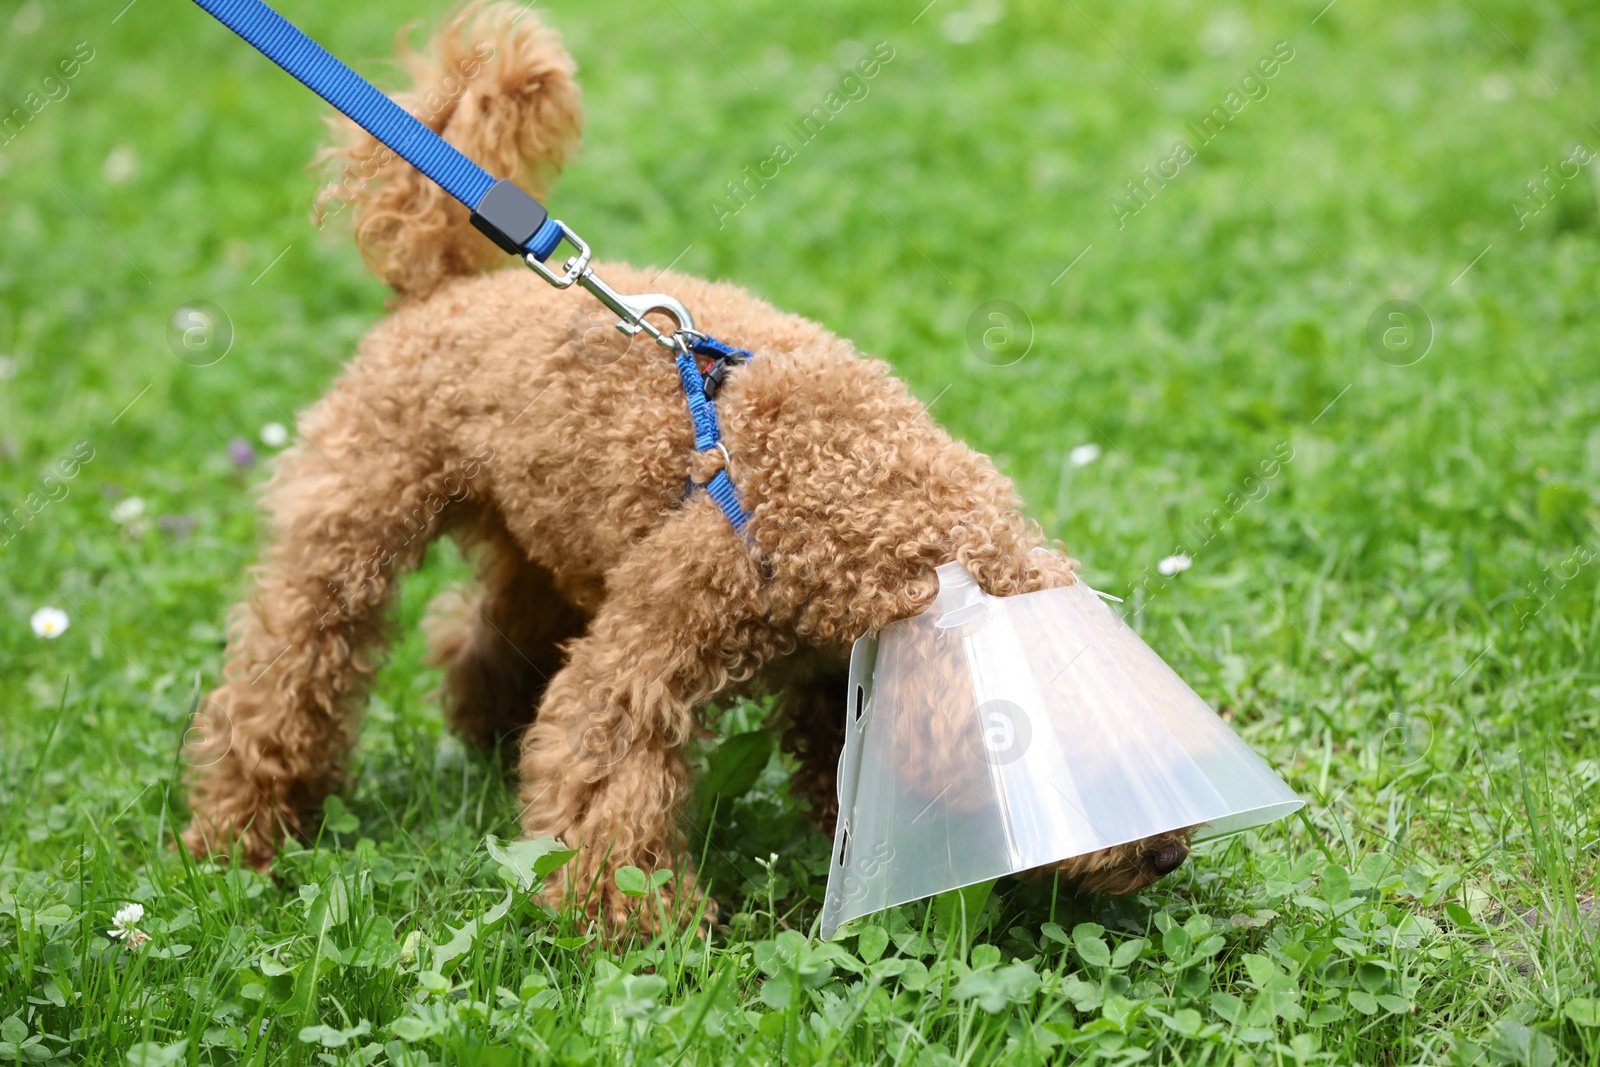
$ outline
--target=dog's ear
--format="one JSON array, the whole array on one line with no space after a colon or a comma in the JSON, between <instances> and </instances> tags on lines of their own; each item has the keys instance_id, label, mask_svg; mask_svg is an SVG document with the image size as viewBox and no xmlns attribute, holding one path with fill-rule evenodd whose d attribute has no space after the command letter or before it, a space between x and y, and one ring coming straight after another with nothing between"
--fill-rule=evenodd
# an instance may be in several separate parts
<instances>
[{"instance_id":1,"label":"dog's ear","mask_svg":"<svg viewBox=\"0 0 1600 1067\"><path fill-rule=\"evenodd\" d=\"M412 88L393 97L408 111L497 178L511 178L540 199L576 149L581 128L581 96L574 78L576 67L554 31L542 25L528 7L498 2L468 4L447 20L421 53L398 45L398 60L412 77ZM477 273L508 261L504 253L469 225L469 210L351 121L341 116L328 120L335 136L315 162L331 166L331 179L318 198L317 223L353 208L359 245L371 269L402 296L425 296L450 277Z\"/></svg>"}]
</instances>

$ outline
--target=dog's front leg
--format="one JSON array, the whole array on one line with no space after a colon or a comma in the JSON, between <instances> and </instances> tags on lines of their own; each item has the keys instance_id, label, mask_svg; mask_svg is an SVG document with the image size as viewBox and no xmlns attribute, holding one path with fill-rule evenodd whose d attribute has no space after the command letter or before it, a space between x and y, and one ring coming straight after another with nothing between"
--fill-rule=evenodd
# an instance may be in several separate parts
<instances>
[{"instance_id":1,"label":"dog's front leg","mask_svg":"<svg viewBox=\"0 0 1600 1067\"><path fill-rule=\"evenodd\" d=\"M656 929L665 910L687 917L701 898L688 864L679 817L690 784L683 751L694 734L695 710L733 680L743 679L770 656L774 643L761 618L760 581L748 549L709 502L702 497L679 518L640 544L608 579L608 595L586 635L572 645L569 662L551 681L532 727L525 733L520 763L523 830L528 837L554 835L580 851L577 860L553 876L543 895L549 902L580 907L613 931L636 913L644 929ZM642 899L625 895L615 883L615 871L630 864L647 872L671 868L677 876L657 893Z\"/></svg>"}]
</instances>

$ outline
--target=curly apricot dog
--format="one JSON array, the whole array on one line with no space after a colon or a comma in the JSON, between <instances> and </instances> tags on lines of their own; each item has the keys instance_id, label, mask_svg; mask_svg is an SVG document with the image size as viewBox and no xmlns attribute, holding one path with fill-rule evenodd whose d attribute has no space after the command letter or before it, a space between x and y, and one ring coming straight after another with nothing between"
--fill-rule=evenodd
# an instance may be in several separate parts
<instances>
[{"instance_id":1,"label":"curly apricot dog","mask_svg":"<svg viewBox=\"0 0 1600 1067\"><path fill-rule=\"evenodd\" d=\"M924 609L936 592L935 566L957 558L995 596L1072 583L1074 568L1021 514L1012 487L987 458L948 437L884 363L861 357L850 344L733 286L609 263L597 271L623 292L668 291L692 308L702 329L757 353L731 372L717 399L733 479L751 520L743 538L697 485L723 465L721 453L698 454L673 361L651 342L600 352L585 345L600 305L576 290L556 291L528 271L482 272L502 254L469 225L466 210L356 127L343 125L324 208L356 205L360 246L373 269L399 293L397 310L364 338L357 357L300 421L301 440L282 455L266 493L271 539L249 600L234 616L224 681L204 706L186 845L197 853L238 849L258 867L338 783L397 578L418 564L429 540L448 532L474 550L485 590L475 608L439 624L434 653L448 666L447 718L470 741L518 738L523 832L561 837L581 854L544 892L609 923L625 920L638 904L617 892L608 872L624 865L685 868L678 818L690 785L684 757L702 704L731 693L778 692L773 724L800 765L795 786L824 825L835 817L834 774L843 732L843 663L854 638ZM509 4L467 8L447 23L425 55L406 55L417 85L401 102L486 168L541 196L575 147L582 118L572 62L553 33ZM1092 888L1122 893L1144 886L1182 861L1184 834L1171 834L1064 862L1062 872ZM680 905L698 893L688 876L671 889Z\"/></svg>"}]
</instances>

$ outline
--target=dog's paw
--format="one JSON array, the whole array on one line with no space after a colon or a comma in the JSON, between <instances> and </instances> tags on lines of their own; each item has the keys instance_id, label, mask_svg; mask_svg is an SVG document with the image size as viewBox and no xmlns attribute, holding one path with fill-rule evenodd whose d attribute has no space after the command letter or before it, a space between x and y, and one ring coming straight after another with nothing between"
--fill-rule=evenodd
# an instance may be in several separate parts
<instances>
[{"instance_id":1,"label":"dog's paw","mask_svg":"<svg viewBox=\"0 0 1600 1067\"><path fill-rule=\"evenodd\" d=\"M558 872L537 896L538 901L558 911L577 912L609 942L615 943L635 934L647 937L684 929L692 924L700 938L710 938L720 911L716 901L699 890L692 875L677 876L663 884L640 895L635 891L624 891L616 882L616 868L599 873Z\"/></svg>"},{"instance_id":2,"label":"dog's paw","mask_svg":"<svg viewBox=\"0 0 1600 1067\"><path fill-rule=\"evenodd\" d=\"M1166 833L1089 853L1040 869L1044 874L1055 870L1065 879L1086 890L1114 895L1123 895L1143 889L1180 867L1188 857L1193 828Z\"/></svg>"},{"instance_id":3,"label":"dog's paw","mask_svg":"<svg viewBox=\"0 0 1600 1067\"><path fill-rule=\"evenodd\" d=\"M231 861L236 846L240 858L255 870L266 873L276 853L276 842L250 829L219 828L196 817L181 835L182 846L196 859L209 858L219 862Z\"/></svg>"}]
</instances>

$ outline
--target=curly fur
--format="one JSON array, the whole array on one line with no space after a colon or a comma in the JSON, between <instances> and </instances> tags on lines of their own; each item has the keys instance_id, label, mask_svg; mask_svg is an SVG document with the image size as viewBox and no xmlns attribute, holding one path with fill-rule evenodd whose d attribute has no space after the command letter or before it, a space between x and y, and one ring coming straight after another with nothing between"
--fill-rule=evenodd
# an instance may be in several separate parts
<instances>
[{"instance_id":1,"label":"curly fur","mask_svg":"<svg viewBox=\"0 0 1600 1067\"><path fill-rule=\"evenodd\" d=\"M393 96L399 104L497 178L511 178L541 200L576 148L581 130L581 95L574 79L576 67L553 30L504 6L469 3L446 21L424 53L397 42L399 63L413 76L413 89ZM505 255L467 224L469 210L353 122L341 116L329 120L336 140L316 158L335 172L317 201L320 214L353 201L358 209L357 240L369 267L399 294L425 297L448 278L475 273L502 264Z\"/></svg>"},{"instance_id":2,"label":"curly fur","mask_svg":"<svg viewBox=\"0 0 1600 1067\"><path fill-rule=\"evenodd\" d=\"M356 732L361 696L381 653L381 621L399 576L419 563L428 540L449 532L476 546L484 592L478 605L434 613L435 655L450 666L445 689L451 723L480 744L517 735L523 831L581 845L580 857L546 895L581 900L602 921L623 922L638 905L616 891L609 872L623 865L686 870L679 816L691 786L684 755L705 702L732 691L784 687L775 724L802 765L796 788L825 825L833 820L833 775L843 728L837 680L852 639L922 610L936 594L935 566L959 559L992 595L1011 595L1072 582L1074 566L1023 516L1011 485L987 458L949 437L884 363L860 356L847 341L730 285L607 263L596 270L622 292L671 291L695 312L700 327L758 353L729 376L717 403L735 480L752 520L746 542L702 492L684 496L685 476L706 480L672 362L646 339L604 367L583 360L588 294L552 289L527 271L479 272L501 255L466 223L466 212L402 162L362 173L378 146L349 130L329 156L344 162L346 180L335 194L357 204L362 251L401 298L324 397L300 418L300 440L282 454L265 494L270 539L249 599L234 615L223 682L207 701L200 736L228 738L221 756L208 749L191 795L191 850L239 850L259 866L335 786ZM509 4L470 7L447 22L425 58L408 58L419 87L403 99L418 108L476 46L494 54L427 122L497 174L522 177L535 193L572 150L580 120L572 63L551 32ZM1073 860L1061 869L1095 887L1127 892L1154 879L1151 855L1171 856L1179 835ZM677 881L678 905L698 898L692 876Z\"/></svg>"}]
</instances>

